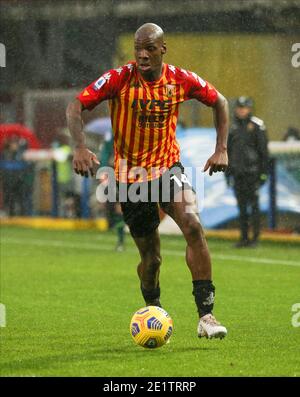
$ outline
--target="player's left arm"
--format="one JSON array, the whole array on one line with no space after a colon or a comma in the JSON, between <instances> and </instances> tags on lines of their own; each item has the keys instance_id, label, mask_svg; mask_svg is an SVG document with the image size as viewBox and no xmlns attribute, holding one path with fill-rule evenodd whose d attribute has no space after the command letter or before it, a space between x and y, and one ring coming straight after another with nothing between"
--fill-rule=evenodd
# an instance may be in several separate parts
<instances>
[{"instance_id":1,"label":"player's left arm","mask_svg":"<svg viewBox=\"0 0 300 397\"><path fill-rule=\"evenodd\" d=\"M211 175L215 172L221 171L225 171L228 166L227 144L229 125L229 117L228 102L224 96L216 90L214 86L207 81L204 80L196 74L188 71L184 71L185 75L185 86L186 98L190 99L194 98L208 106L213 108L214 122L217 134L216 145L214 154L208 159L204 167L204 172L209 170L209 175Z\"/></svg>"},{"instance_id":2,"label":"player's left arm","mask_svg":"<svg viewBox=\"0 0 300 397\"><path fill-rule=\"evenodd\" d=\"M214 122L217 134L215 151L213 155L208 159L204 167L204 172L209 169L209 175L211 175L215 172L221 171L225 172L228 166L227 142L228 138L229 122L229 117L228 102L222 94L217 91L217 96L216 100L212 106L213 110Z\"/></svg>"}]
</instances>

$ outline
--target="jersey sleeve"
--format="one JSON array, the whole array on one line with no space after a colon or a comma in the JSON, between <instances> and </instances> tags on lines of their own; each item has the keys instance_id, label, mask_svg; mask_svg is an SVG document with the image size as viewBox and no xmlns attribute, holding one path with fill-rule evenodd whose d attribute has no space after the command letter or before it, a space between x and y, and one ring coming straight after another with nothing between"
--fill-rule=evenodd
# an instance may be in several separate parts
<instances>
[{"instance_id":1,"label":"jersey sleeve","mask_svg":"<svg viewBox=\"0 0 300 397\"><path fill-rule=\"evenodd\" d=\"M120 75L117 70L113 69L105 73L85 88L76 97L82 104L85 109L91 110L97 105L103 101L108 99L112 99L118 92L120 87L121 80Z\"/></svg>"},{"instance_id":2,"label":"jersey sleeve","mask_svg":"<svg viewBox=\"0 0 300 397\"><path fill-rule=\"evenodd\" d=\"M185 87L187 99L196 99L201 102L208 106L212 106L217 102L218 93L214 86L197 75L196 73L187 71L185 81Z\"/></svg>"}]
</instances>

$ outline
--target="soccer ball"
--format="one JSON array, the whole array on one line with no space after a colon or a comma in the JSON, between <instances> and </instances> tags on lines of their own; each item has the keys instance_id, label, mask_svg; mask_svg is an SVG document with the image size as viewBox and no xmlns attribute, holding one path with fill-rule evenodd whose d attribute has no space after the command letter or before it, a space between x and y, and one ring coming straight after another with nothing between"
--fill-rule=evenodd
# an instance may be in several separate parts
<instances>
[{"instance_id":1,"label":"soccer ball","mask_svg":"<svg viewBox=\"0 0 300 397\"><path fill-rule=\"evenodd\" d=\"M163 309L159 307L155 306L148 306L138 310L133 316L131 320L130 327L130 331L131 335L136 343L141 346L145 348L157 348L162 346L167 343L171 336L173 331L173 322L171 318L167 312Z\"/></svg>"}]
</instances>

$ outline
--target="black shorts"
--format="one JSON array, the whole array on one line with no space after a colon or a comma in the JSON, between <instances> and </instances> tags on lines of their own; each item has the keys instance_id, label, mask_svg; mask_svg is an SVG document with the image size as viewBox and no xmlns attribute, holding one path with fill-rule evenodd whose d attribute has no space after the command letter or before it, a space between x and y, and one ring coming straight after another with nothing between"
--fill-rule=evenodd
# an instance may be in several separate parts
<instances>
[{"instance_id":1,"label":"black shorts","mask_svg":"<svg viewBox=\"0 0 300 397\"><path fill-rule=\"evenodd\" d=\"M191 185L184 173L184 168L180 162L174 164L170 169L159 178L153 181L130 184L118 184L118 193L123 187L123 192L128 192L124 201L124 193L122 197L118 196L121 206L125 222L128 226L133 237L144 237L152 233L158 226L160 222L159 211L159 206L163 208L167 207L168 203L173 202L176 195L179 191L186 190L193 190ZM137 200L137 195L141 198Z\"/></svg>"}]
</instances>

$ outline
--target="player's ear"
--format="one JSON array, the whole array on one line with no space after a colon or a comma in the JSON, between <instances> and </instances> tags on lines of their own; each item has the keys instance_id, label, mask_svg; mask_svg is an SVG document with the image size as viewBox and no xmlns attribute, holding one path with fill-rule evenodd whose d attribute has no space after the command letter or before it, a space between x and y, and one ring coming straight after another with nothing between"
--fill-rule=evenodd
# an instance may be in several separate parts
<instances>
[{"instance_id":1,"label":"player's ear","mask_svg":"<svg viewBox=\"0 0 300 397\"><path fill-rule=\"evenodd\" d=\"M162 55L166 54L167 50L166 44L164 42L161 48L161 53Z\"/></svg>"}]
</instances>

